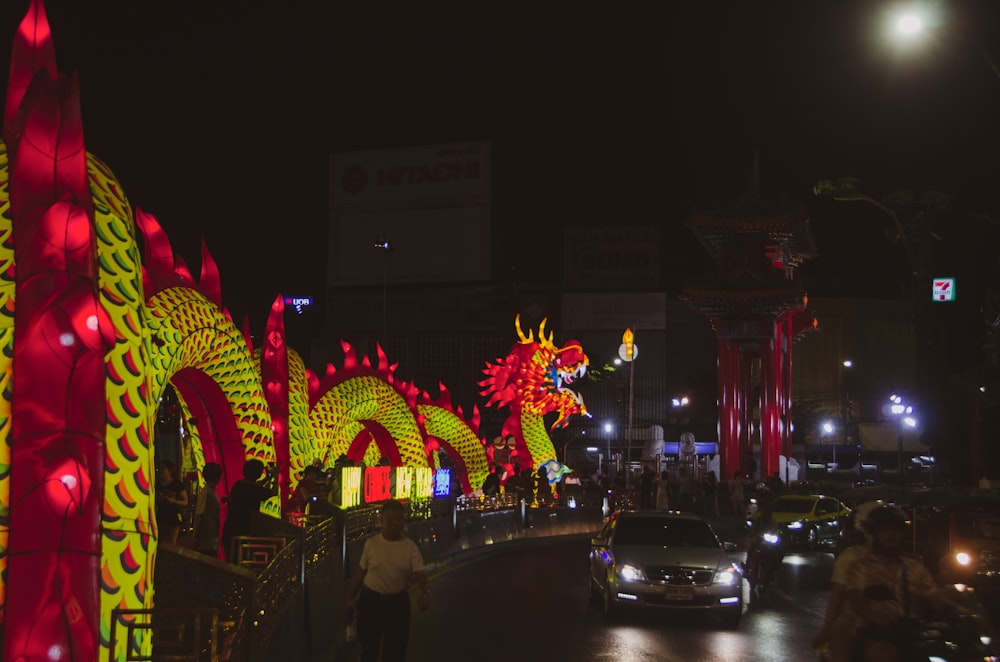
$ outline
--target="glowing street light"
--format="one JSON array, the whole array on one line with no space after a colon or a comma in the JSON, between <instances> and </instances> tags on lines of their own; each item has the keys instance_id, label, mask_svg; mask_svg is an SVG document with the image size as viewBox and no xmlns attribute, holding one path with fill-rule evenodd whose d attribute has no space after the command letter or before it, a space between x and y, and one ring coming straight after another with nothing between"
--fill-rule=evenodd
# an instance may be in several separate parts
<instances>
[{"instance_id":1,"label":"glowing street light","mask_svg":"<svg viewBox=\"0 0 1000 662\"><path fill-rule=\"evenodd\" d=\"M834 433L836 428L833 422L829 420L824 420L821 425L821 430L823 438L828 438ZM837 465L836 450L836 443L834 439L833 448L833 453L832 460L834 465Z\"/></svg>"},{"instance_id":2,"label":"glowing street light","mask_svg":"<svg viewBox=\"0 0 1000 662\"><path fill-rule=\"evenodd\" d=\"M937 16L926 16L913 11L909 11L896 15L892 21L891 33L897 42L912 44L923 39L932 31L927 28L932 24L937 24L942 22ZM988 65L996 78L1000 81L1000 69L990 53L977 41L967 35L955 33L946 29L934 29L934 34L940 38L962 42L975 49Z\"/></svg>"},{"instance_id":3,"label":"glowing street light","mask_svg":"<svg viewBox=\"0 0 1000 662\"><path fill-rule=\"evenodd\" d=\"M892 394L889 399L890 403L888 410L891 415L896 419L897 427L897 469L900 474L900 484L905 490L905 470L903 464L903 430L904 426L914 428L917 426L917 421L913 414L913 407L904 403L902 397L897 394Z\"/></svg>"},{"instance_id":4,"label":"glowing street light","mask_svg":"<svg viewBox=\"0 0 1000 662\"><path fill-rule=\"evenodd\" d=\"M916 34L922 31L924 27L923 19L915 14L909 13L898 16L895 26L897 32L902 35L911 35Z\"/></svg>"}]
</instances>

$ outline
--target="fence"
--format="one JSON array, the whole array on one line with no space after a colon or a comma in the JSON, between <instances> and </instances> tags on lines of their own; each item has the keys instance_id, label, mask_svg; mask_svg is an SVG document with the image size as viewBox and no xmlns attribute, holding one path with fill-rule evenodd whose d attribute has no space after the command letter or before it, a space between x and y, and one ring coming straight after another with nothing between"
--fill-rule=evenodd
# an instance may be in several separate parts
<instances>
[{"instance_id":1,"label":"fence","mask_svg":"<svg viewBox=\"0 0 1000 662\"><path fill-rule=\"evenodd\" d=\"M139 632L153 632L153 656L144 658L154 662L260 662L277 659L329 659L343 644L344 628L331 628L329 624L346 622L345 569L354 567L365 540L378 530L378 505L303 517L295 524L260 515L252 522L252 535L235 541L232 565L173 545L161 544L155 571L156 605L152 610L117 611L113 617L121 633L112 628L112 637L134 637ZM592 532L602 525L602 510L596 507L561 507L533 508L500 500L453 499L411 503L406 533L418 543L429 569L449 563L455 556L519 538Z\"/></svg>"}]
</instances>

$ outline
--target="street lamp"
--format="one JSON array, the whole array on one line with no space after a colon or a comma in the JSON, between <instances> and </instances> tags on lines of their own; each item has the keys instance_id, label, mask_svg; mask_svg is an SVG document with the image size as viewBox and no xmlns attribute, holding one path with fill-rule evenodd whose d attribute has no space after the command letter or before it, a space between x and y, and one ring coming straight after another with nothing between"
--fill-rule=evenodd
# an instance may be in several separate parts
<instances>
[{"instance_id":1,"label":"street lamp","mask_svg":"<svg viewBox=\"0 0 1000 662\"><path fill-rule=\"evenodd\" d=\"M606 422L603 427L605 432L607 449L607 453L606 458L610 464L611 458L611 438L614 431L614 427L612 423Z\"/></svg>"},{"instance_id":2,"label":"street lamp","mask_svg":"<svg viewBox=\"0 0 1000 662\"><path fill-rule=\"evenodd\" d=\"M381 343L384 347L387 341L387 276L389 257L394 248L389 239L380 234L376 236L374 247L382 251L384 256L383 265L382 304L382 332Z\"/></svg>"},{"instance_id":3,"label":"street lamp","mask_svg":"<svg viewBox=\"0 0 1000 662\"><path fill-rule=\"evenodd\" d=\"M826 439L835 432L835 425L830 421L826 419L821 425L822 436ZM836 450L836 443L834 439L833 448L833 454L832 459L835 466L837 465Z\"/></svg>"},{"instance_id":4,"label":"street lamp","mask_svg":"<svg viewBox=\"0 0 1000 662\"><path fill-rule=\"evenodd\" d=\"M620 345L618 354L621 359L629 364L628 415L626 433L626 457L628 470L631 471L631 450L633 431L633 403L634 381L634 363L638 355L638 347L635 343L635 334L631 328L626 328L622 338L622 344Z\"/></svg>"},{"instance_id":5,"label":"street lamp","mask_svg":"<svg viewBox=\"0 0 1000 662\"><path fill-rule=\"evenodd\" d=\"M915 428L918 423L913 415L913 407L905 404L901 396L893 393L890 397L889 413L896 419L897 427L897 469L901 475L899 479L902 488L905 489L905 471L903 465L903 426Z\"/></svg>"},{"instance_id":6,"label":"street lamp","mask_svg":"<svg viewBox=\"0 0 1000 662\"><path fill-rule=\"evenodd\" d=\"M915 12L907 12L896 15L893 20L891 32L898 40L902 39L906 43L910 43L923 37L928 33L928 20L923 16ZM957 33L946 30L935 30L937 37L947 38L964 43L974 49L983 59L990 68L996 78L1000 81L1000 68L989 52L982 44L967 35Z\"/></svg>"}]
</instances>

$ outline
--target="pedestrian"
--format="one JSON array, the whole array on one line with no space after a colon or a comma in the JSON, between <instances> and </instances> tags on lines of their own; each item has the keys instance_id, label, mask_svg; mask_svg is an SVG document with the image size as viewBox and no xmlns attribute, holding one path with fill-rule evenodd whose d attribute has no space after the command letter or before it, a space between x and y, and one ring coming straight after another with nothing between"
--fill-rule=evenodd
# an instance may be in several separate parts
<instances>
[{"instance_id":1,"label":"pedestrian","mask_svg":"<svg viewBox=\"0 0 1000 662\"><path fill-rule=\"evenodd\" d=\"M535 500L535 477L530 468L527 468L522 471L522 481L523 497L527 506L531 506Z\"/></svg>"},{"instance_id":2,"label":"pedestrian","mask_svg":"<svg viewBox=\"0 0 1000 662\"><path fill-rule=\"evenodd\" d=\"M639 507L644 510L654 508L656 495L654 483L655 475L651 467L645 464L642 469L639 479Z\"/></svg>"},{"instance_id":3,"label":"pedestrian","mask_svg":"<svg viewBox=\"0 0 1000 662\"><path fill-rule=\"evenodd\" d=\"M222 467L218 463L210 462L205 464L202 473L205 484L199 493L196 504L194 526L195 549L201 553L218 559L219 554L221 509L220 502L216 489L222 475Z\"/></svg>"},{"instance_id":4,"label":"pedestrian","mask_svg":"<svg viewBox=\"0 0 1000 662\"><path fill-rule=\"evenodd\" d=\"M547 473L545 467L539 467L536 472L535 491L535 497L539 506L549 505L552 501L552 492Z\"/></svg>"},{"instance_id":5,"label":"pedestrian","mask_svg":"<svg viewBox=\"0 0 1000 662\"><path fill-rule=\"evenodd\" d=\"M187 489L183 482L177 477L177 469L171 462L160 462L157 474L157 481L155 486L156 498L156 519L161 541L173 544L177 544L183 517L183 508L187 507L189 503Z\"/></svg>"},{"instance_id":6,"label":"pedestrian","mask_svg":"<svg viewBox=\"0 0 1000 662\"><path fill-rule=\"evenodd\" d=\"M349 615L356 612L362 662L374 662L379 659L379 649L381 645L383 662L402 662L406 656L411 615L410 598L408 590L411 575L421 591L417 602L422 612L429 607L430 592L422 558L417 544L403 534L405 511L400 501L390 500L383 503L380 512L381 533L371 537L364 543L359 563L347 593L347 607Z\"/></svg>"},{"instance_id":7,"label":"pedestrian","mask_svg":"<svg viewBox=\"0 0 1000 662\"><path fill-rule=\"evenodd\" d=\"M307 505L316 498L318 498L325 493L325 488L319 481L322 472L320 468L311 464L305 467L302 477L293 493L289 499L286 509L288 513L296 513L301 515L306 513Z\"/></svg>"},{"instance_id":8,"label":"pedestrian","mask_svg":"<svg viewBox=\"0 0 1000 662\"><path fill-rule=\"evenodd\" d=\"M661 472L661 473L656 486L656 508L659 510L669 510L669 493L670 489L669 478L669 473L665 470Z\"/></svg>"},{"instance_id":9,"label":"pedestrian","mask_svg":"<svg viewBox=\"0 0 1000 662\"><path fill-rule=\"evenodd\" d=\"M741 518L745 516L746 511L745 502L744 478L740 471L735 471L729 486L729 493L734 516Z\"/></svg>"},{"instance_id":10,"label":"pedestrian","mask_svg":"<svg viewBox=\"0 0 1000 662\"><path fill-rule=\"evenodd\" d=\"M704 506L703 511L706 516L718 517L719 513L718 494L718 485L715 473L711 470L705 470L702 480L702 491L704 495Z\"/></svg>"},{"instance_id":11,"label":"pedestrian","mask_svg":"<svg viewBox=\"0 0 1000 662\"><path fill-rule=\"evenodd\" d=\"M490 467L489 472L484 481L481 488L482 492L485 497L494 497L498 495L500 491L501 483L500 476L497 465L495 463Z\"/></svg>"},{"instance_id":12,"label":"pedestrian","mask_svg":"<svg viewBox=\"0 0 1000 662\"><path fill-rule=\"evenodd\" d=\"M275 494L273 482L265 472L265 464L256 458L245 461L243 468L244 478L234 484L226 501L228 505L226 520L223 529L223 541L224 551L231 562L236 561L232 544L235 537L250 535L254 513L259 512L261 503Z\"/></svg>"},{"instance_id":13,"label":"pedestrian","mask_svg":"<svg viewBox=\"0 0 1000 662\"><path fill-rule=\"evenodd\" d=\"M678 495L678 509L685 511L689 511L693 509L694 505L694 497L695 487L693 478L688 475L687 467L681 467L678 472L678 483L677 487Z\"/></svg>"}]
</instances>

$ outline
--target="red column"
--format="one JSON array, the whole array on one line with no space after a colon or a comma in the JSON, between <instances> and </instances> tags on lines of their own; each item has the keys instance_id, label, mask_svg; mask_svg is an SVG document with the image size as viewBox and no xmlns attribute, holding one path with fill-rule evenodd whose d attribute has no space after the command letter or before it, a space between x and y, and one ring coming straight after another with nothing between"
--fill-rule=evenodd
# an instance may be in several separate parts
<instances>
[{"instance_id":1,"label":"red column","mask_svg":"<svg viewBox=\"0 0 1000 662\"><path fill-rule=\"evenodd\" d=\"M783 407L782 411L784 450L785 458L792 458L792 399L791 395L792 377L792 354L794 335L792 319L794 313L788 313L785 317L784 323L785 339L783 394Z\"/></svg>"},{"instance_id":2,"label":"red column","mask_svg":"<svg viewBox=\"0 0 1000 662\"><path fill-rule=\"evenodd\" d=\"M751 435L754 405L751 400L752 388L752 370L753 360L744 352L740 352L739 379L738 386L739 390L738 404L740 415L740 427L741 469L746 470L748 460L753 454L752 439Z\"/></svg>"},{"instance_id":3,"label":"red column","mask_svg":"<svg viewBox=\"0 0 1000 662\"><path fill-rule=\"evenodd\" d=\"M718 393L720 470L724 479L729 479L740 467L740 456L738 414L736 398L738 374L738 356L732 343L728 339L720 338L718 345Z\"/></svg>"},{"instance_id":4,"label":"red column","mask_svg":"<svg viewBox=\"0 0 1000 662\"><path fill-rule=\"evenodd\" d=\"M781 336L777 333L772 339L762 344L761 351L761 476L768 476L779 470L779 458L782 448L782 442L779 428L781 408Z\"/></svg>"}]
</instances>

